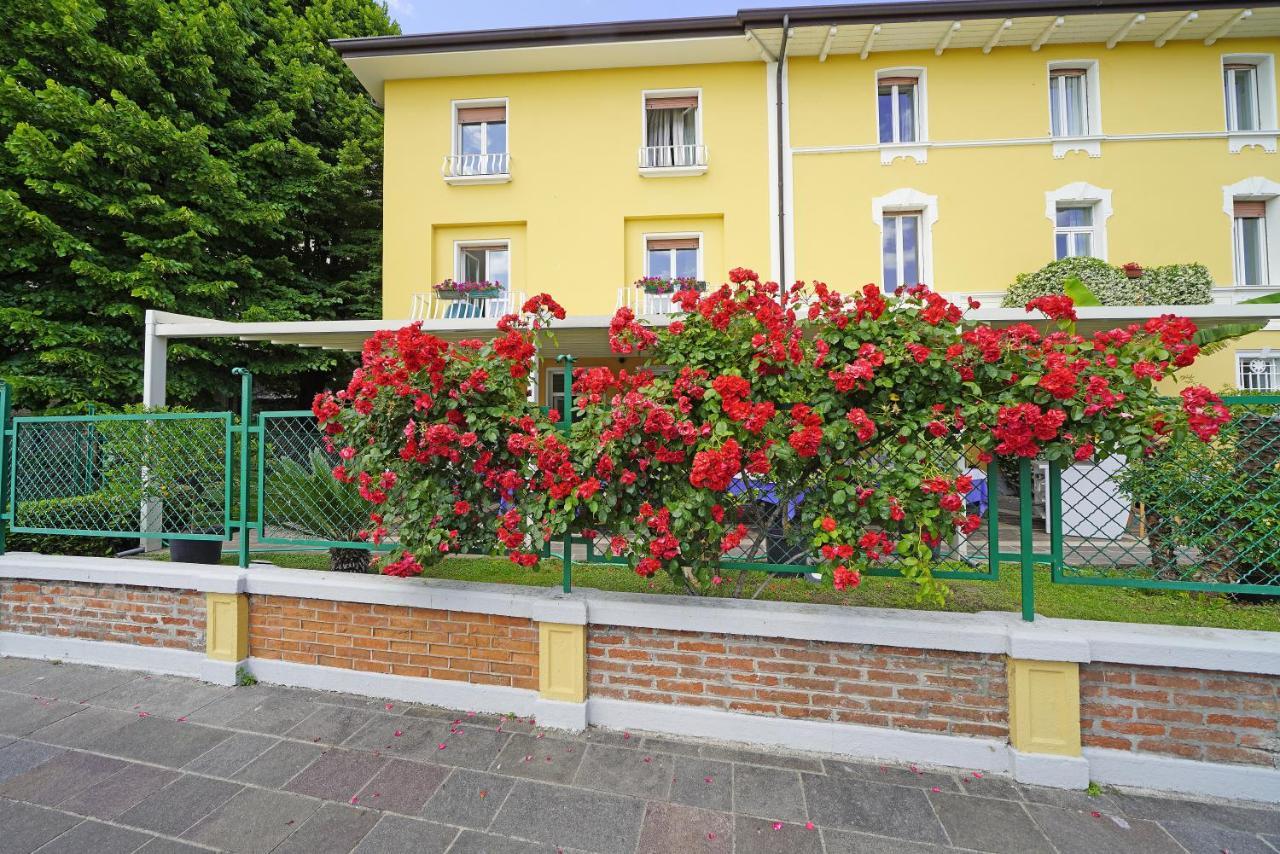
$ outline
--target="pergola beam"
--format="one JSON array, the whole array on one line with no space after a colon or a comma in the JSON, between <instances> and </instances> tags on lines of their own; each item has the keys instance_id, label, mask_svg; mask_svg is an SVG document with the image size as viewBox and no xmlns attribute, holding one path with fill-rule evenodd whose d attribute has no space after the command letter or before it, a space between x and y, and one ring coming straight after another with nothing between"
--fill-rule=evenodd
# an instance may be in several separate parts
<instances>
[{"instance_id":1,"label":"pergola beam","mask_svg":"<svg viewBox=\"0 0 1280 854\"><path fill-rule=\"evenodd\" d=\"M1063 26L1065 22L1065 17L1057 17L1044 28L1031 45L1031 50L1035 52L1039 51L1057 29Z\"/></svg>"},{"instance_id":2,"label":"pergola beam","mask_svg":"<svg viewBox=\"0 0 1280 854\"><path fill-rule=\"evenodd\" d=\"M989 54L998 45L1004 33L1013 26L1013 19L1005 19L993 33L983 48L983 54Z\"/></svg>"},{"instance_id":3,"label":"pergola beam","mask_svg":"<svg viewBox=\"0 0 1280 854\"><path fill-rule=\"evenodd\" d=\"M1227 36L1234 27L1242 21L1252 16L1253 9L1243 9L1234 15L1215 30L1203 43L1207 46L1211 46L1218 40Z\"/></svg>"},{"instance_id":4,"label":"pergola beam","mask_svg":"<svg viewBox=\"0 0 1280 854\"><path fill-rule=\"evenodd\" d=\"M817 60L821 63L826 61L833 41L838 31L838 26L830 26L825 37Z\"/></svg>"},{"instance_id":5,"label":"pergola beam","mask_svg":"<svg viewBox=\"0 0 1280 854\"><path fill-rule=\"evenodd\" d=\"M961 21L953 21L947 28L935 48L935 55L941 56L947 48L952 40L955 34L961 27Z\"/></svg>"},{"instance_id":6,"label":"pergola beam","mask_svg":"<svg viewBox=\"0 0 1280 854\"><path fill-rule=\"evenodd\" d=\"M1110 50L1115 48L1129 33L1138 24L1143 23L1146 19L1146 14L1139 13L1134 15L1111 36L1106 43L1106 47Z\"/></svg>"},{"instance_id":7,"label":"pergola beam","mask_svg":"<svg viewBox=\"0 0 1280 854\"><path fill-rule=\"evenodd\" d=\"M1157 38L1154 42L1154 47L1161 48L1169 41L1175 37L1186 25L1198 19L1199 15L1198 11L1191 11L1183 16L1162 33Z\"/></svg>"}]
</instances>

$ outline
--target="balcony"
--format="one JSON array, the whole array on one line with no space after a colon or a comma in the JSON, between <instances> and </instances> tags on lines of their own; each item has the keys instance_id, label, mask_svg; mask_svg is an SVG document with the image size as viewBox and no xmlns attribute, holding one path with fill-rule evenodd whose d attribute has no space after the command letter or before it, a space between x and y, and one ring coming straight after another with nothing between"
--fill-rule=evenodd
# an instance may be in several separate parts
<instances>
[{"instance_id":1,"label":"balcony","mask_svg":"<svg viewBox=\"0 0 1280 854\"><path fill-rule=\"evenodd\" d=\"M479 320L484 319L495 321L506 314L517 312L525 302L525 295L520 292L514 292L507 290L493 297L454 299L443 299L433 291L421 292L414 295L410 317L411 321L459 320Z\"/></svg>"},{"instance_id":2,"label":"balcony","mask_svg":"<svg viewBox=\"0 0 1280 854\"><path fill-rule=\"evenodd\" d=\"M640 148L638 154L639 170L641 177L678 177L704 174L707 170L708 156L707 146L702 145L671 145L667 146L645 146Z\"/></svg>"},{"instance_id":3,"label":"balcony","mask_svg":"<svg viewBox=\"0 0 1280 854\"><path fill-rule=\"evenodd\" d=\"M510 155L506 153L494 153L490 154L452 154L444 157L441 169L444 179L449 185L490 184L505 183L511 181L510 168Z\"/></svg>"},{"instance_id":4,"label":"balcony","mask_svg":"<svg viewBox=\"0 0 1280 854\"><path fill-rule=\"evenodd\" d=\"M616 308L628 307L638 317L668 316L682 311L678 305L674 304L671 294L650 294L632 284L618 289Z\"/></svg>"}]
</instances>

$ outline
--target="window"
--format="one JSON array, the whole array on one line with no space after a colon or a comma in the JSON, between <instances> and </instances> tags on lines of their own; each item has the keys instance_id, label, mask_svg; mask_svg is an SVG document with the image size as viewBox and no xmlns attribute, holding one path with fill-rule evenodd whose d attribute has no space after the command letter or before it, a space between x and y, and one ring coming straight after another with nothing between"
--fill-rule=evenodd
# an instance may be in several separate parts
<instances>
[{"instance_id":1,"label":"window","mask_svg":"<svg viewBox=\"0 0 1280 854\"><path fill-rule=\"evenodd\" d=\"M674 95L645 95L644 140L640 163L641 168L695 167L705 165L705 150L700 144L699 96L695 93Z\"/></svg>"},{"instance_id":2,"label":"window","mask_svg":"<svg viewBox=\"0 0 1280 854\"><path fill-rule=\"evenodd\" d=\"M506 105L458 107L456 111L456 136L453 175L471 176L504 174L508 172Z\"/></svg>"},{"instance_id":3,"label":"window","mask_svg":"<svg viewBox=\"0 0 1280 854\"><path fill-rule=\"evenodd\" d=\"M497 282L505 292L510 285L509 247L506 242L500 243L468 244L459 245L457 251L455 280L465 282L473 282L488 281Z\"/></svg>"},{"instance_id":4,"label":"window","mask_svg":"<svg viewBox=\"0 0 1280 854\"><path fill-rule=\"evenodd\" d=\"M1233 235L1236 284L1246 286L1259 286L1269 284L1268 236L1267 231L1266 206L1264 201L1238 200L1234 201L1233 222Z\"/></svg>"},{"instance_id":5,"label":"window","mask_svg":"<svg viewBox=\"0 0 1280 854\"><path fill-rule=\"evenodd\" d=\"M1093 205L1059 205L1056 211L1055 230L1055 258L1059 260L1071 257L1095 257L1094 252L1095 245L1094 234L1095 211Z\"/></svg>"},{"instance_id":6,"label":"window","mask_svg":"<svg viewBox=\"0 0 1280 854\"><path fill-rule=\"evenodd\" d=\"M1260 109L1258 64L1254 63L1228 62L1224 64L1224 91L1228 131L1251 131L1260 129Z\"/></svg>"},{"instance_id":7,"label":"window","mask_svg":"<svg viewBox=\"0 0 1280 854\"><path fill-rule=\"evenodd\" d=\"M700 239L696 237L651 237L646 239L645 272L647 276L666 278L688 278L701 279Z\"/></svg>"},{"instance_id":8,"label":"window","mask_svg":"<svg viewBox=\"0 0 1280 854\"><path fill-rule=\"evenodd\" d=\"M901 287L917 284L921 281L921 230L922 211L884 211L882 229L883 282L885 292L892 292Z\"/></svg>"},{"instance_id":9,"label":"window","mask_svg":"<svg viewBox=\"0 0 1280 854\"><path fill-rule=\"evenodd\" d=\"M899 143L918 142L921 137L920 129L919 78L915 76L896 75L880 77L877 82L877 92L879 137L880 143Z\"/></svg>"},{"instance_id":10,"label":"window","mask_svg":"<svg viewBox=\"0 0 1280 854\"><path fill-rule=\"evenodd\" d=\"M560 368L554 368L547 372L549 377L548 390L548 406L550 410L563 414L565 399L565 371Z\"/></svg>"},{"instance_id":11,"label":"window","mask_svg":"<svg viewBox=\"0 0 1280 854\"><path fill-rule=\"evenodd\" d=\"M1280 355L1265 350L1259 353L1237 353L1237 382L1239 390L1249 392L1274 393L1280 390Z\"/></svg>"},{"instance_id":12,"label":"window","mask_svg":"<svg viewBox=\"0 0 1280 854\"><path fill-rule=\"evenodd\" d=\"M1091 131L1091 121L1089 99L1089 76L1087 67L1056 67L1050 69L1050 92L1051 132L1053 137L1071 137L1088 135Z\"/></svg>"}]
</instances>

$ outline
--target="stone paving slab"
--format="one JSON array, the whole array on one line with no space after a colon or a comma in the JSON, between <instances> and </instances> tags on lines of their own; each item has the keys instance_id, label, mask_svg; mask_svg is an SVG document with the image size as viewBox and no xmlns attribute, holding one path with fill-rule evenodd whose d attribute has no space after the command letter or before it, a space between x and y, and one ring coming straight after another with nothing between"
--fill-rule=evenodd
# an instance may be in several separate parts
<instances>
[{"instance_id":1,"label":"stone paving slab","mask_svg":"<svg viewBox=\"0 0 1280 854\"><path fill-rule=\"evenodd\" d=\"M525 720L359 697L265 686L225 689L186 679L0 657L0 854L184 854L206 850L310 854L433 852L448 854L539 852L570 854L944 854L963 851L991 854L1280 854L1280 809L1256 803L1179 799L1139 791L1071 792L1017 784L1006 777L898 763L856 762L640 733L594 730L578 735L541 730Z\"/></svg>"}]
</instances>

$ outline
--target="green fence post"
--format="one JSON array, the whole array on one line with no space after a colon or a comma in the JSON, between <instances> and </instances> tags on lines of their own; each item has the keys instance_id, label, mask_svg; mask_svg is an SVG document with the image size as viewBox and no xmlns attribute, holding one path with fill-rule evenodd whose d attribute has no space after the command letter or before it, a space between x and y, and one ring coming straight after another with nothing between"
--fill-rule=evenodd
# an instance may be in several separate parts
<instances>
[{"instance_id":1,"label":"green fence post","mask_svg":"<svg viewBox=\"0 0 1280 854\"><path fill-rule=\"evenodd\" d=\"M240 447L239 464L239 511L238 525L240 532L238 555L238 565L242 568L247 568L249 564L249 536L251 523L248 505L249 501L249 482L252 398L253 392L253 377L251 372L244 368L234 368L232 374L241 377Z\"/></svg>"},{"instance_id":2,"label":"green fence post","mask_svg":"<svg viewBox=\"0 0 1280 854\"><path fill-rule=\"evenodd\" d=\"M1064 550L1062 514L1061 471L1060 463L1050 461L1048 468L1049 505L1047 509L1050 526L1050 548L1053 580L1057 580L1064 564Z\"/></svg>"},{"instance_id":3,"label":"green fence post","mask_svg":"<svg viewBox=\"0 0 1280 854\"><path fill-rule=\"evenodd\" d=\"M1019 513L1020 535L1021 607L1023 621L1034 621L1034 573L1031 466L1029 459L1021 458L1019 462Z\"/></svg>"},{"instance_id":4,"label":"green fence post","mask_svg":"<svg viewBox=\"0 0 1280 854\"><path fill-rule=\"evenodd\" d=\"M9 456L9 440L11 436L10 411L10 386L0 379L0 555L5 553L7 529L12 522L12 512L9 506L9 479L10 473L8 468Z\"/></svg>"},{"instance_id":5,"label":"green fence post","mask_svg":"<svg viewBox=\"0 0 1280 854\"><path fill-rule=\"evenodd\" d=\"M562 354L556 358L564 365L564 393L562 405L562 415L563 431L568 432L572 426L573 420L573 399L572 378L574 357L570 354ZM562 554L562 591L567 594L571 592L572 586L571 572L572 568L572 525L570 521L566 526Z\"/></svg>"},{"instance_id":6,"label":"green fence post","mask_svg":"<svg viewBox=\"0 0 1280 854\"><path fill-rule=\"evenodd\" d=\"M998 504L1000 472L997 460L993 459L988 465L986 482L987 486L988 569L990 574L998 581L1000 572L999 523L999 511Z\"/></svg>"}]
</instances>

